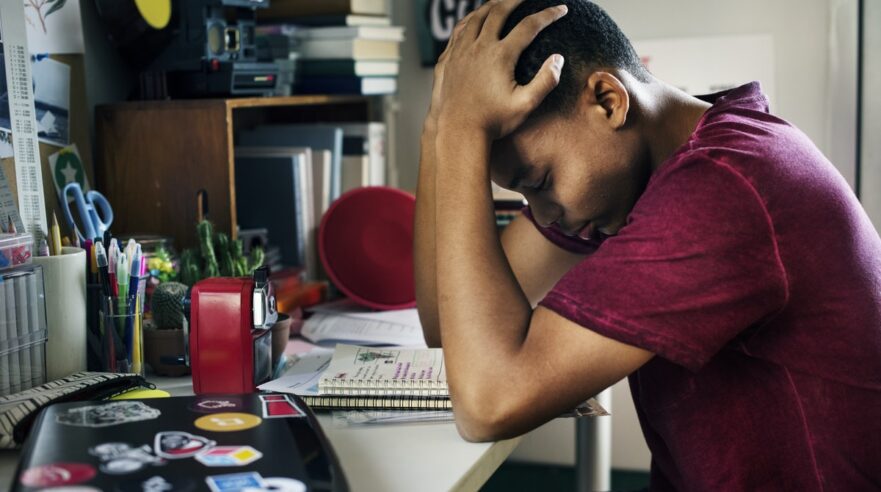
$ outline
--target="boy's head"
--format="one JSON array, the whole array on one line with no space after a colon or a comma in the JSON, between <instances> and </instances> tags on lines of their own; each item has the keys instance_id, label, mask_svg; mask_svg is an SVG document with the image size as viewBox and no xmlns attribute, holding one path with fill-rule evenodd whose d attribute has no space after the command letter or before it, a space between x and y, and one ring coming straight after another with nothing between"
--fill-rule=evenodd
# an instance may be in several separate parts
<instances>
[{"instance_id":1,"label":"boy's head","mask_svg":"<svg viewBox=\"0 0 881 492\"><path fill-rule=\"evenodd\" d=\"M588 0L526 0L511 13L504 26L501 36L506 36L523 18L552 6L564 4L568 6L568 14L543 30L522 54L515 69L515 78L520 85L531 81L549 56L556 53L564 55L565 63L558 86L548 96L537 110L539 114L571 111L584 86L585 78L591 71L615 69L625 70L640 82L648 82L650 77L628 39L603 9Z\"/></svg>"},{"instance_id":2,"label":"boy's head","mask_svg":"<svg viewBox=\"0 0 881 492\"><path fill-rule=\"evenodd\" d=\"M529 83L550 55L558 53L564 56L565 62L559 83L521 127L506 137L494 143L491 156L492 179L499 185L523 193L527 198L536 221L542 225L555 224L568 234L595 237L597 233L614 234L624 225L626 218L642 191L650 173L647 167L647 144L636 122L639 103L634 92L653 80L620 29L602 9L587 0L526 0L513 11L506 22L502 37L526 17L549 7L566 3L569 13L543 30L521 55L515 70L516 81L521 84Z\"/></svg>"}]
</instances>

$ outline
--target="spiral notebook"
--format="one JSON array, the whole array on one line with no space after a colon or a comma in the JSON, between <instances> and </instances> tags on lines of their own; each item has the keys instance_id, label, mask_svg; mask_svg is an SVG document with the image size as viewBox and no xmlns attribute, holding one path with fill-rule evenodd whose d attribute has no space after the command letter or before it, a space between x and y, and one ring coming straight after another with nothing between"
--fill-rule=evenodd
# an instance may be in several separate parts
<instances>
[{"instance_id":1,"label":"spiral notebook","mask_svg":"<svg viewBox=\"0 0 881 492\"><path fill-rule=\"evenodd\" d=\"M319 379L317 396L301 396L313 408L343 409L348 408L425 409L451 409L442 350L429 348L409 349L381 347L368 347L338 344L327 368Z\"/></svg>"}]
</instances>

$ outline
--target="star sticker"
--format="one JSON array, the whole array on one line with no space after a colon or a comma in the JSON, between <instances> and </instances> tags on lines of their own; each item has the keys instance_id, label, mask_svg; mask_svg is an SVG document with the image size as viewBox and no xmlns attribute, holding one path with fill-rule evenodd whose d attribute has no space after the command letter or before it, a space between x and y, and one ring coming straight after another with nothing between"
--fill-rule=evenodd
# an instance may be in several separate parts
<instances>
[{"instance_id":1,"label":"star sticker","mask_svg":"<svg viewBox=\"0 0 881 492\"><path fill-rule=\"evenodd\" d=\"M65 181L64 185L74 182L76 182L76 178L77 170L72 166L70 162L67 162L64 168L59 171L64 175Z\"/></svg>"}]
</instances>

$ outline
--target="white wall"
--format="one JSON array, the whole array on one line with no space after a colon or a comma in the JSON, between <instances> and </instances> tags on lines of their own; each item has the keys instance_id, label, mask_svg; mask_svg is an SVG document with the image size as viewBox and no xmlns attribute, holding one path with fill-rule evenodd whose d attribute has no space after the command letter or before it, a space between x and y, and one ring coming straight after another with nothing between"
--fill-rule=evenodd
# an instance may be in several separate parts
<instances>
[{"instance_id":1,"label":"white wall","mask_svg":"<svg viewBox=\"0 0 881 492\"><path fill-rule=\"evenodd\" d=\"M861 198L876 228L881 230L881 138L881 67L881 31L877 28L881 23L881 0L865 0L865 32L864 59L863 102L862 154Z\"/></svg>"},{"instance_id":2,"label":"white wall","mask_svg":"<svg viewBox=\"0 0 881 492\"><path fill-rule=\"evenodd\" d=\"M850 44L855 0L743 0L736 2L724 0L598 0L631 39L750 34L770 34L774 39L776 101L772 101L772 111L800 127L822 150L832 157L846 178L853 182L853 112L847 106L853 98L852 60L848 58L853 48ZM397 141L393 150L397 155L401 188L415 189L417 175L420 126L430 99L432 71L420 66L415 23L416 16L414 0L393 0L394 22L407 27L408 39L402 50ZM647 469L649 456L640 432L625 381L617 385L613 392L613 468ZM574 434L572 421L551 423L526 439L514 456L525 459L572 464L574 460ZM838 76L830 76L833 67Z\"/></svg>"}]
</instances>

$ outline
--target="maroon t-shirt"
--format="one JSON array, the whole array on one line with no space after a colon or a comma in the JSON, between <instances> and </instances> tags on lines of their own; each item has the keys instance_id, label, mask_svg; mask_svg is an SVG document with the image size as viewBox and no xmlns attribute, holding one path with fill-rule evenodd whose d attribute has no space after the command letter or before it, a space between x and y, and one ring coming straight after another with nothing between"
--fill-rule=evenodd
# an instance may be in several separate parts
<instances>
[{"instance_id":1,"label":"maroon t-shirt","mask_svg":"<svg viewBox=\"0 0 881 492\"><path fill-rule=\"evenodd\" d=\"M881 240L846 182L808 138L790 124L768 113L767 101L756 82L727 92L705 97L715 104L705 113L690 139L655 172L620 232L597 245L564 236L555 228L539 229L556 244L573 251L595 251L566 274L540 304L604 336L651 351L657 355L629 378L641 425L652 454L652 490L865 490L881 488Z\"/></svg>"}]
</instances>

